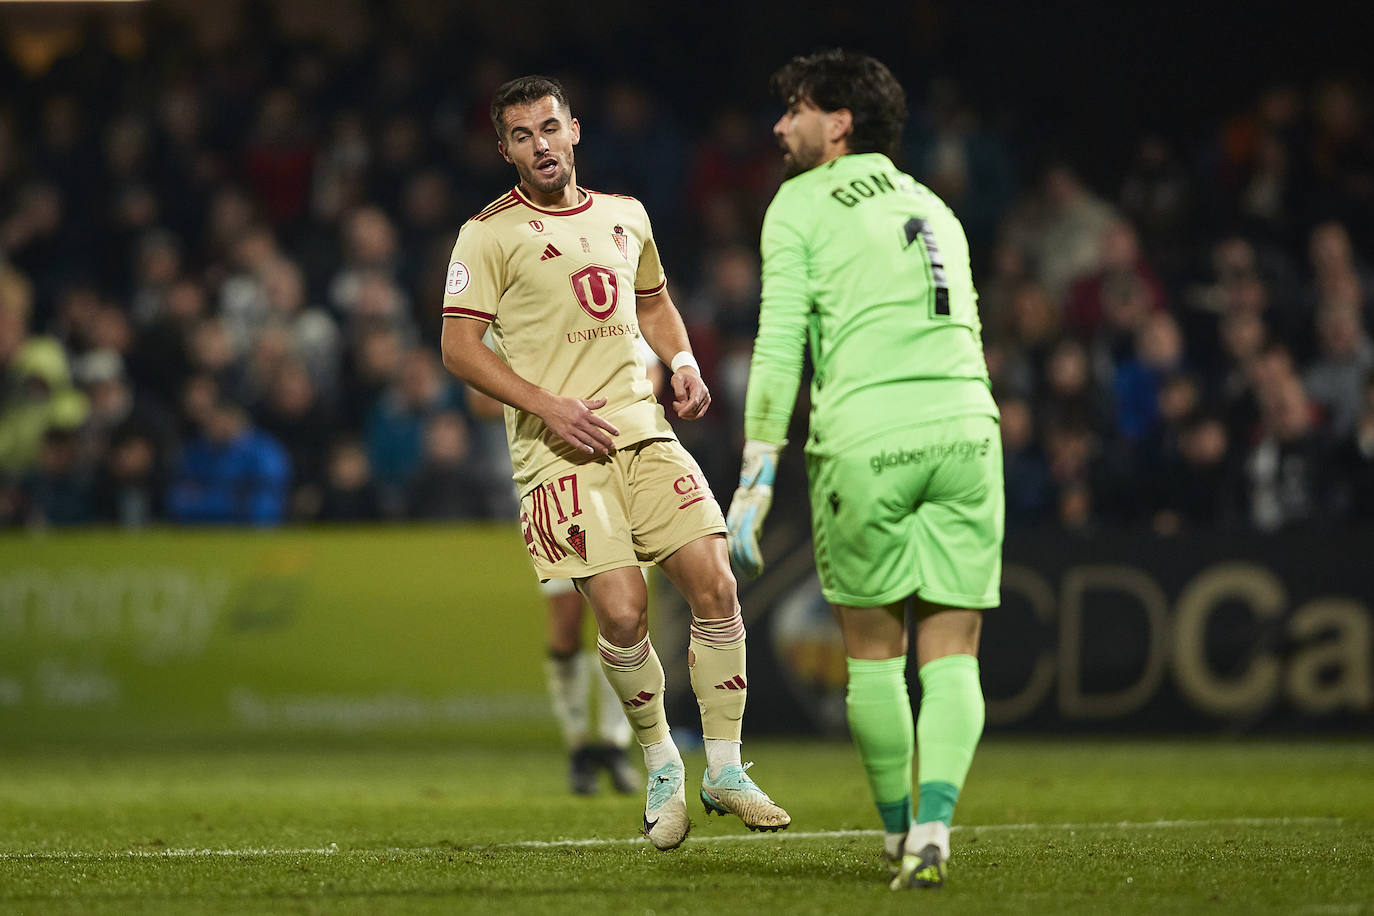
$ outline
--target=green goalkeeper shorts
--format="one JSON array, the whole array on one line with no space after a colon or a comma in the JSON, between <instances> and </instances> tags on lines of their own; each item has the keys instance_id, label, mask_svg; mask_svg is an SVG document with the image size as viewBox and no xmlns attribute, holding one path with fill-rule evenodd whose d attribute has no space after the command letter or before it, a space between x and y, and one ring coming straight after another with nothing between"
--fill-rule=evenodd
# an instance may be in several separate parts
<instances>
[{"instance_id":1,"label":"green goalkeeper shorts","mask_svg":"<svg viewBox=\"0 0 1374 916\"><path fill-rule=\"evenodd\" d=\"M973 610L999 605L1004 517L1003 467L999 425L994 416L978 415L952 418L888 432L832 456L808 456L814 547L823 593L832 604L869 608L899 601L912 594L936 604Z\"/></svg>"}]
</instances>

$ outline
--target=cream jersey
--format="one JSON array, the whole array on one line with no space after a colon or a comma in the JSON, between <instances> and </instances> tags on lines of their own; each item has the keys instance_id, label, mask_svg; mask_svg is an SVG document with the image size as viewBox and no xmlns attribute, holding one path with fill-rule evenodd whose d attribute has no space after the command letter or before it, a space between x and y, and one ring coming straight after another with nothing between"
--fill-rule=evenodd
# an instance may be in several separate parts
<instances>
[{"instance_id":1,"label":"cream jersey","mask_svg":"<svg viewBox=\"0 0 1374 916\"><path fill-rule=\"evenodd\" d=\"M517 375L556 394L587 399L605 397L608 403L596 412L620 431L613 441L618 448L654 438L676 439L647 379L636 309L637 296L655 295L667 285L647 214L635 198L585 191L582 203L562 211L537 207L517 187L492 203L462 226L452 252L443 301L443 316L489 322L492 349ZM517 488L522 494L558 470L591 460L549 430L538 416L507 405L504 418Z\"/></svg>"}]
</instances>

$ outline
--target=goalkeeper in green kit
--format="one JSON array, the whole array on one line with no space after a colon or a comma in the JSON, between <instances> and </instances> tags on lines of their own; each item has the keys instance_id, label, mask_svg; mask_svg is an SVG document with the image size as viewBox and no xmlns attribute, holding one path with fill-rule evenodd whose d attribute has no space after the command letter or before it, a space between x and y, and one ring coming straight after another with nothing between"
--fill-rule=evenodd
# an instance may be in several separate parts
<instances>
[{"instance_id":1,"label":"goalkeeper in green kit","mask_svg":"<svg viewBox=\"0 0 1374 916\"><path fill-rule=\"evenodd\" d=\"M883 824L893 888L939 888L945 879L951 817L984 724L984 707L977 658L983 609L999 605L1004 498L998 412L990 391L965 233L946 204L890 162L907 114L904 92L885 65L860 54L837 50L794 59L773 75L772 88L787 108L773 129L785 152L786 178L767 212L762 231L762 305L747 391L745 460L727 518L731 555L744 572L756 575L763 567L758 542L798 388L807 343L814 364L807 458L816 564L826 599L833 604L848 659L847 719ZM912 600L922 698L914 724L906 679L907 601ZM913 812L912 762L917 747L919 796Z\"/></svg>"}]
</instances>

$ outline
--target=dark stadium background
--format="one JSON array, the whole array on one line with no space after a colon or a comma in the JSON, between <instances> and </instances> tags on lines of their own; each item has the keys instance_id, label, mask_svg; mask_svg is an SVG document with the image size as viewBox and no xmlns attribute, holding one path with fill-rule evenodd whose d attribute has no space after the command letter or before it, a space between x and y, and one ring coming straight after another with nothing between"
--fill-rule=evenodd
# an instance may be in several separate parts
<instances>
[{"instance_id":1,"label":"dark stadium background","mask_svg":"<svg viewBox=\"0 0 1374 916\"><path fill-rule=\"evenodd\" d=\"M791 55L842 44L885 59L908 89L912 113L902 164L942 188L941 162L966 178L953 205L968 226L999 398L1023 403L1033 420L1009 515L1007 608L989 623L984 667L993 728L1221 732L1279 730L1364 731L1374 722L1374 586L1362 559L1374 554L1374 461L1308 392L1301 505L1260 517L1248 463L1269 433L1254 403L1229 403L1218 303L1253 279L1267 298L1262 320L1301 380L1323 358L1314 319L1329 303L1310 253L1313 228L1335 224L1348 236L1363 354L1374 322L1374 151L1368 12L1333 6L945 2L798 4L311 2L0 3L0 268L0 301L24 306L24 338L57 342L21 371L1 353L0 429L19 429L37 371L46 411L26 457L0 459L0 720L12 734L113 731L446 727L480 720L479 707L539 717L540 598L522 572L504 489L500 431L462 391L417 369L418 407L390 362L375 379L360 370L369 341L383 337L418 364L435 355L439 278L458 225L511 183L485 120L485 96L502 78L537 70L565 78L584 129L578 172L586 185L644 198L718 403L711 422L678 428L725 501L738 463L741 364L754 332L757 222L777 180L767 75ZM1100 301L1102 284L1066 288L1045 307L1066 321L1051 337L1029 342L1013 325L1016 293L1043 283L1033 259L1008 267L1003 241L1034 247L1046 174L1057 172L1133 230L1141 251L1119 274L1145 285L1182 334L1183 363L1162 371L1134 360L1133 340L1104 340L1091 322L1070 326L1074 296ZM744 591L754 674L752 729L836 730L837 651L809 575L801 462L793 447L769 530L770 574ZM286 497L247 527L190 525L169 499L188 446L202 435L183 395L204 374L290 454ZM254 310L264 262L299 267L305 293L339 335L308 410L276 409ZM185 289L235 351L226 364L169 359L192 333L160 322L166 304L139 274L138 254L174 251ZM1192 379L1200 406L1170 425L1148 408L1145 432L1120 427L1127 364L1134 380ZM1196 415L1219 420L1229 436L1217 473L1179 489L1177 438ZM1061 336L1081 342L1093 378L1064 405L1033 384ZM142 625L175 604L180 593L222 596L206 643ZM143 435L156 455L136 513L110 468L115 446ZM99 428L88 403L114 376L137 398L147 426ZM163 110L175 86L199 99L200 131L181 149L165 135ZM350 265L344 223L375 206L361 233L395 234L390 255ZM228 188L249 213L230 241L208 231L210 213ZM656 644L685 640L681 606L657 589ZM376 278L382 320L355 321L356 288ZM355 582L373 549L388 557L394 583ZM374 479L344 486L330 470L362 454ZM199 670L216 672L167 709L155 699ZM1228 239L1254 257L1238 281L1220 259ZM491 669L488 646L504 636L519 647L510 665ZM1263 148L1279 160L1273 194L1257 176ZM1085 466L1055 480L1049 448ZM504 587L478 586L471 570L500 566ZM370 152L367 164L349 173L349 136ZM133 135L143 146L120 165L111 149ZM431 426L444 427L430 461L422 459Z\"/></svg>"}]
</instances>

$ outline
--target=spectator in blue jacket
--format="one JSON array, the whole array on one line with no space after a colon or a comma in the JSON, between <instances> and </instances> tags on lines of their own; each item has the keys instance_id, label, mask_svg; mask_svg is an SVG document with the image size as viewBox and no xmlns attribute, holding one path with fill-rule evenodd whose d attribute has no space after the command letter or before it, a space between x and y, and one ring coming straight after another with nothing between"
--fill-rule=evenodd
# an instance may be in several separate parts
<instances>
[{"instance_id":1,"label":"spectator in blue jacket","mask_svg":"<svg viewBox=\"0 0 1374 916\"><path fill-rule=\"evenodd\" d=\"M201 436L187 444L168 490L167 511L173 521L186 522L272 525L280 523L286 515L288 488L291 476L290 460L284 448L268 434L255 428L243 408L229 400L218 400L206 414Z\"/></svg>"}]
</instances>

